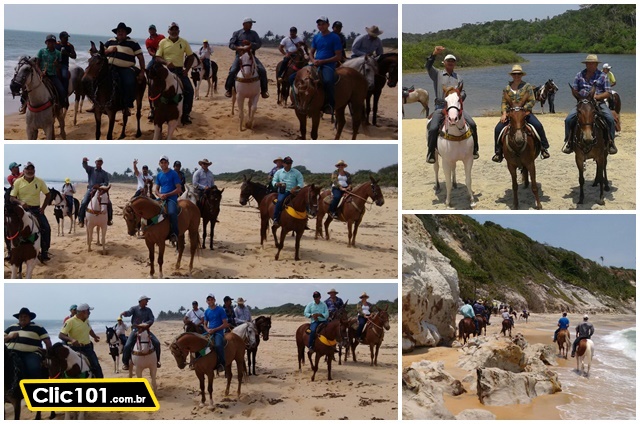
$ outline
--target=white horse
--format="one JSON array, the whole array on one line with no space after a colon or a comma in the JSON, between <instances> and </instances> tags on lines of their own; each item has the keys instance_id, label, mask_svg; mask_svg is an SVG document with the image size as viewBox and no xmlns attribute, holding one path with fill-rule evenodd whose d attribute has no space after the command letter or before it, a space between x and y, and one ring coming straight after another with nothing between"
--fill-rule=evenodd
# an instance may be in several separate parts
<instances>
[{"instance_id":1,"label":"white horse","mask_svg":"<svg viewBox=\"0 0 640 424\"><path fill-rule=\"evenodd\" d=\"M26 279L31 279L36 264L37 258L41 251L41 239L39 222L30 212L26 211L19 205L12 204L9 206L5 205L5 237L12 243L11 256L11 279L22 278L21 272L19 273L22 263L26 263ZM11 221L15 221L17 224L7 224ZM27 237L28 242L21 242Z\"/></svg>"},{"instance_id":2,"label":"white horse","mask_svg":"<svg viewBox=\"0 0 640 424\"><path fill-rule=\"evenodd\" d=\"M108 209L109 197L108 193L112 185L105 187L99 187L97 188L88 205L86 211L85 221L87 236L88 251L91 252L91 247L93 235L93 229L96 228L97 234L96 245L102 245L102 255L106 254L106 233L108 225ZM100 240L100 233L102 233L102 240Z\"/></svg>"},{"instance_id":3,"label":"white horse","mask_svg":"<svg viewBox=\"0 0 640 424\"><path fill-rule=\"evenodd\" d=\"M591 365L594 353L595 353L595 349L593 341L589 339L586 339L586 348L583 355L576 354L577 366L577 370L578 374L582 374L583 376L588 377L589 375ZM586 373L584 369L585 367L585 363L587 368Z\"/></svg>"},{"instance_id":4,"label":"white horse","mask_svg":"<svg viewBox=\"0 0 640 424\"><path fill-rule=\"evenodd\" d=\"M446 197L445 204L449 209L451 206L451 188L455 181L455 170L457 161L462 161L465 169L466 184L471 207L473 208L476 204L472 189L471 171L473 164L473 140L470 126L466 122L463 115L463 106L461 97L462 83L459 83L457 87L444 87L446 107L443 111L444 120L437 143L438 154L434 166L436 177L436 191L439 187L438 176L439 169L438 156L442 157L442 165L445 176L446 190Z\"/></svg>"},{"instance_id":5,"label":"white horse","mask_svg":"<svg viewBox=\"0 0 640 424\"><path fill-rule=\"evenodd\" d=\"M132 378L133 374L133 368L135 365L136 377L141 378L143 370L149 369L151 378L151 383L153 391L156 392L157 387L156 385L157 359L155 351L147 328L143 329L139 328L137 332L136 338L129 366L129 378Z\"/></svg>"},{"instance_id":6,"label":"white horse","mask_svg":"<svg viewBox=\"0 0 640 424\"><path fill-rule=\"evenodd\" d=\"M346 61L340 66L342 66L354 69L361 73L367 81L368 85L368 90L371 91L374 89L375 83L375 77L378 72L378 68L377 59L370 55L367 55L359 57L353 58Z\"/></svg>"},{"instance_id":7,"label":"white horse","mask_svg":"<svg viewBox=\"0 0 640 424\"><path fill-rule=\"evenodd\" d=\"M404 115L404 104L409 104L419 102L423 107L421 114L424 113L426 118L429 114L429 108L428 104L429 100L429 95L426 89L421 88L417 88L412 91L408 91L408 92L405 98L403 89L403 117Z\"/></svg>"},{"instance_id":8,"label":"white horse","mask_svg":"<svg viewBox=\"0 0 640 424\"><path fill-rule=\"evenodd\" d=\"M247 349L255 347L256 343L257 334L257 330L252 322L247 322L237 326L233 328L232 332L236 334L242 338L245 342Z\"/></svg>"},{"instance_id":9,"label":"white horse","mask_svg":"<svg viewBox=\"0 0 640 424\"><path fill-rule=\"evenodd\" d=\"M66 139L65 125L65 117L67 109L57 104L55 89L51 83L47 84L36 70L37 68L37 58L31 58L23 57L19 61L15 69L15 75L11 81L10 88L13 95L18 95L21 89L27 93L26 130L28 139L33 140L38 139L38 133L41 128L44 131L46 139L51 140L55 139L54 123L57 118L60 128L60 135L62 139Z\"/></svg>"},{"instance_id":10,"label":"white horse","mask_svg":"<svg viewBox=\"0 0 640 424\"><path fill-rule=\"evenodd\" d=\"M185 184L185 192L180 195L179 199L183 199L188 200L197 205L197 197L191 184Z\"/></svg>"},{"instance_id":11,"label":"white horse","mask_svg":"<svg viewBox=\"0 0 640 424\"><path fill-rule=\"evenodd\" d=\"M245 127L250 130L253 126L253 122L259 98L261 93L259 76L258 74L257 65L252 52L249 51L240 56L240 70L236 76L235 83L235 91L232 96L232 115L236 98L238 103L240 123L240 131L244 131L243 127L244 117L244 100L248 99L248 117Z\"/></svg>"}]
</instances>

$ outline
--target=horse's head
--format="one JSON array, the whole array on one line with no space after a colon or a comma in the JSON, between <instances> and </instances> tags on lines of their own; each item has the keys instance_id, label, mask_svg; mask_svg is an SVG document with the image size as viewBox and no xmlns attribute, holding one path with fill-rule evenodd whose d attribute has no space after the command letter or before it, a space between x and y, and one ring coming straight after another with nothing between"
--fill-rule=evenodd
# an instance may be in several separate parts
<instances>
[{"instance_id":1,"label":"horse's head","mask_svg":"<svg viewBox=\"0 0 640 424\"><path fill-rule=\"evenodd\" d=\"M463 83L461 82L455 87L443 87L445 106L445 125L451 125L458 126L459 122L464 124L463 111L463 104L461 94Z\"/></svg>"},{"instance_id":2,"label":"horse's head","mask_svg":"<svg viewBox=\"0 0 640 424\"><path fill-rule=\"evenodd\" d=\"M378 66L380 70L387 78L387 86L391 88L396 87L398 80L398 57L397 53L388 53L380 56L378 60ZM384 70L386 67L386 71Z\"/></svg>"},{"instance_id":3,"label":"horse's head","mask_svg":"<svg viewBox=\"0 0 640 424\"><path fill-rule=\"evenodd\" d=\"M256 66L255 60L252 52L249 50L240 56L240 67L241 67L240 71L243 78L250 78L255 75L257 71Z\"/></svg>"},{"instance_id":4,"label":"horse's head","mask_svg":"<svg viewBox=\"0 0 640 424\"><path fill-rule=\"evenodd\" d=\"M10 83L10 90L12 95L15 96L20 95L21 90L31 86L35 74L34 70L37 58L32 58L28 56L21 56L14 70L14 75Z\"/></svg>"},{"instance_id":5,"label":"horse's head","mask_svg":"<svg viewBox=\"0 0 640 424\"><path fill-rule=\"evenodd\" d=\"M95 211L106 212L110 201L109 196L109 192L111 185L106 186L96 187L94 194L92 196L90 203L91 208Z\"/></svg>"},{"instance_id":6,"label":"horse's head","mask_svg":"<svg viewBox=\"0 0 640 424\"><path fill-rule=\"evenodd\" d=\"M161 57L156 57L153 64L148 70L149 88L149 98L156 101L169 85L168 80L170 72L167 66L167 62Z\"/></svg>"},{"instance_id":7,"label":"horse's head","mask_svg":"<svg viewBox=\"0 0 640 424\"><path fill-rule=\"evenodd\" d=\"M509 130L508 132L510 140L515 142L516 144L521 145L527 140L526 128L526 119L527 111L524 107L529 98L528 92L519 103L515 104L513 102L505 92L505 98L508 107L507 110L509 121Z\"/></svg>"},{"instance_id":8,"label":"horse's head","mask_svg":"<svg viewBox=\"0 0 640 424\"><path fill-rule=\"evenodd\" d=\"M375 78L378 73L378 64L376 59L371 55L365 55L361 71L367 81L369 90L373 90L375 87Z\"/></svg>"},{"instance_id":9,"label":"horse's head","mask_svg":"<svg viewBox=\"0 0 640 424\"><path fill-rule=\"evenodd\" d=\"M252 176L247 179L246 175L243 175L243 182L241 186L240 193L239 203L244 206L247 204L250 198L253 194L253 192L249 183L251 182Z\"/></svg>"},{"instance_id":10,"label":"horse's head","mask_svg":"<svg viewBox=\"0 0 640 424\"><path fill-rule=\"evenodd\" d=\"M578 102L576 107L577 113L577 120L579 132L581 134L578 138L587 143L593 142L594 138L594 131L596 119L596 112L598 107L594 98L596 88L594 84L589 93L585 95L581 95L578 91L571 87L572 93Z\"/></svg>"},{"instance_id":11,"label":"horse's head","mask_svg":"<svg viewBox=\"0 0 640 424\"><path fill-rule=\"evenodd\" d=\"M296 110L300 113L306 115L308 112L318 92L323 92L322 84L318 68L314 66L306 66L296 73L294 84L294 97Z\"/></svg>"},{"instance_id":12,"label":"horse's head","mask_svg":"<svg viewBox=\"0 0 640 424\"><path fill-rule=\"evenodd\" d=\"M50 202L49 205L53 205L57 207L59 206L66 207L66 198L57 190L55 188L49 187L49 190L51 194L50 198Z\"/></svg>"},{"instance_id":13,"label":"horse's head","mask_svg":"<svg viewBox=\"0 0 640 424\"><path fill-rule=\"evenodd\" d=\"M200 206L203 213L206 209L209 215L214 215L220 211L220 206L223 190L219 190L214 184L214 186L205 190L202 195L201 200Z\"/></svg>"},{"instance_id":14,"label":"horse's head","mask_svg":"<svg viewBox=\"0 0 640 424\"><path fill-rule=\"evenodd\" d=\"M72 350L61 342L53 344L52 348L47 351L46 357L46 361L48 368L49 378L54 379L59 378L70 369L71 365L70 357Z\"/></svg>"},{"instance_id":15,"label":"horse's head","mask_svg":"<svg viewBox=\"0 0 640 424\"><path fill-rule=\"evenodd\" d=\"M371 191L369 195L373 201L374 201L377 206L383 206L384 204L384 195L383 197L382 191L379 185L377 180L371 175L370 176L370 185Z\"/></svg>"},{"instance_id":16,"label":"horse's head","mask_svg":"<svg viewBox=\"0 0 640 424\"><path fill-rule=\"evenodd\" d=\"M306 65L308 64L309 58L306 53L304 49L300 44L297 48L297 49L292 58L292 60L295 65L298 69L300 69Z\"/></svg>"},{"instance_id":17,"label":"horse's head","mask_svg":"<svg viewBox=\"0 0 640 424\"><path fill-rule=\"evenodd\" d=\"M30 214L25 211L22 207L9 201L10 202L5 202L4 213L5 237L11 242L20 236L21 233L25 227L31 227L34 221ZM23 234L24 237L27 234Z\"/></svg>"},{"instance_id":18,"label":"horse's head","mask_svg":"<svg viewBox=\"0 0 640 424\"><path fill-rule=\"evenodd\" d=\"M263 341L268 341L269 337L269 333L271 328L271 317L259 316L255 321L255 325L258 332L258 335L262 335Z\"/></svg>"},{"instance_id":19,"label":"horse's head","mask_svg":"<svg viewBox=\"0 0 640 424\"><path fill-rule=\"evenodd\" d=\"M139 222L140 222L140 218L135 212L131 205L131 202L127 202L127 203L122 210L122 215L125 220L127 227L127 231L128 235L133 236L136 234Z\"/></svg>"},{"instance_id":20,"label":"horse's head","mask_svg":"<svg viewBox=\"0 0 640 424\"><path fill-rule=\"evenodd\" d=\"M105 326L106 330L106 342L109 344L117 343L119 340L113 327L111 327Z\"/></svg>"},{"instance_id":21,"label":"horse's head","mask_svg":"<svg viewBox=\"0 0 640 424\"><path fill-rule=\"evenodd\" d=\"M99 76L101 72L105 72L107 68L108 59L105 53L104 43L100 42L100 49L97 49L95 43L91 40L91 47L89 51L90 55L88 62L88 66L86 67L84 75L82 79L83 82L96 80Z\"/></svg>"},{"instance_id":22,"label":"horse's head","mask_svg":"<svg viewBox=\"0 0 640 424\"><path fill-rule=\"evenodd\" d=\"M170 346L170 350L176 361L177 365L179 369L184 369L187 364L186 359L189 354L189 352L180 348L177 342L177 338Z\"/></svg>"},{"instance_id":23,"label":"horse's head","mask_svg":"<svg viewBox=\"0 0 640 424\"><path fill-rule=\"evenodd\" d=\"M153 346L152 345L150 334L147 326L142 327L139 325L136 337L136 342L133 351L138 352L142 354L147 354L152 351Z\"/></svg>"},{"instance_id":24,"label":"horse's head","mask_svg":"<svg viewBox=\"0 0 640 424\"><path fill-rule=\"evenodd\" d=\"M317 215L318 207L318 198L321 191L321 187L314 184L309 185L304 188L308 190L307 197L307 211L309 216L313 218Z\"/></svg>"},{"instance_id":25,"label":"horse's head","mask_svg":"<svg viewBox=\"0 0 640 424\"><path fill-rule=\"evenodd\" d=\"M389 305L387 304L384 309L382 309L378 308L379 312L378 313L378 318L381 325L386 331L390 330L390 327L388 309Z\"/></svg>"}]
</instances>

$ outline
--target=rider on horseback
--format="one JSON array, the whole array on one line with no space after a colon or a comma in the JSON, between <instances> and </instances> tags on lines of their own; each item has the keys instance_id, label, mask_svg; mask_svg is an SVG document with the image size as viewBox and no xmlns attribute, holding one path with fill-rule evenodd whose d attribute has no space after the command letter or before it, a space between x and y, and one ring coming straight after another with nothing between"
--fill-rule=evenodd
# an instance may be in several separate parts
<instances>
[{"instance_id":1,"label":"rider on horseback","mask_svg":"<svg viewBox=\"0 0 640 424\"><path fill-rule=\"evenodd\" d=\"M567 317L567 313L563 312L562 316L559 320L557 326L558 324L558 328L555 330L553 338L553 342L556 342L558 333L560 330L564 330L569 328L570 322L568 318Z\"/></svg>"},{"instance_id":2,"label":"rider on horseback","mask_svg":"<svg viewBox=\"0 0 640 424\"><path fill-rule=\"evenodd\" d=\"M169 168L169 160L167 156L162 156L159 162L161 170L156 176L156 196L166 203L166 210L170 220L170 227L169 240L175 247L178 240L179 231L178 220L178 197L181 193L181 183L178 175L174 170Z\"/></svg>"},{"instance_id":3,"label":"rider on horseback","mask_svg":"<svg viewBox=\"0 0 640 424\"><path fill-rule=\"evenodd\" d=\"M277 229L280 225L279 221L285 199L291 194L295 195L304 185L304 180L302 175L299 170L292 168L293 160L288 156L283 159L284 167L276 172L272 180L272 184L278 194L273 217L273 226Z\"/></svg>"},{"instance_id":4,"label":"rider on horseback","mask_svg":"<svg viewBox=\"0 0 640 424\"><path fill-rule=\"evenodd\" d=\"M304 316L311 319L308 347L310 355L314 351L317 327L323 322L327 321L329 314L327 306L324 302L321 301L321 295L317 290L313 294L313 301L306 306L304 312Z\"/></svg>"},{"instance_id":5,"label":"rider on horseback","mask_svg":"<svg viewBox=\"0 0 640 424\"><path fill-rule=\"evenodd\" d=\"M184 324L192 323L197 328L199 333L204 333L204 325L203 327L205 317L204 312L200 310L198 306L198 302L194 300L192 303L192 309L188 311L185 315L183 319Z\"/></svg>"},{"instance_id":6,"label":"rider on horseback","mask_svg":"<svg viewBox=\"0 0 640 424\"><path fill-rule=\"evenodd\" d=\"M346 51L347 41L345 36L342 32L343 24L339 21L335 21L332 26L332 32L336 34L337 34L340 39L342 47L342 53L340 63L344 63L345 61L349 59L346 55Z\"/></svg>"},{"instance_id":7,"label":"rider on horseback","mask_svg":"<svg viewBox=\"0 0 640 424\"><path fill-rule=\"evenodd\" d=\"M137 167L138 160L134 159L133 163L134 175L137 179L137 189L133 197L137 197L145 193L149 196L153 197L152 189L154 177L149 173L148 165L143 165L141 174ZM149 187L147 190L147 185Z\"/></svg>"},{"instance_id":8,"label":"rider on horseback","mask_svg":"<svg viewBox=\"0 0 640 424\"><path fill-rule=\"evenodd\" d=\"M572 347L571 358L575 357L576 350L580 340L585 339L590 339L594 333L595 329L593 325L588 322L589 317L585 314L583 317L583 322L576 327L576 337L573 343Z\"/></svg>"},{"instance_id":9,"label":"rider on horseback","mask_svg":"<svg viewBox=\"0 0 640 424\"><path fill-rule=\"evenodd\" d=\"M298 52L298 49L303 49L306 55L309 56L307 46L303 39L298 36L296 27L291 27L289 37L284 37L280 43L279 50L284 56L281 67L277 76L278 80L281 82L288 69L288 65L293 56Z\"/></svg>"},{"instance_id":10,"label":"rider on horseback","mask_svg":"<svg viewBox=\"0 0 640 424\"><path fill-rule=\"evenodd\" d=\"M352 50L352 58L370 55L378 56L384 54L382 43L379 37L383 32L377 26L373 25L372 27L366 27L367 34L363 34L356 37L352 45L351 52Z\"/></svg>"},{"instance_id":11,"label":"rider on horseback","mask_svg":"<svg viewBox=\"0 0 640 424\"><path fill-rule=\"evenodd\" d=\"M274 166L269 173L267 177L267 193L275 192L272 182L274 176L276 172L284 167L283 160L281 157L277 157L277 158L273 160Z\"/></svg>"},{"instance_id":12,"label":"rider on horseback","mask_svg":"<svg viewBox=\"0 0 640 424\"><path fill-rule=\"evenodd\" d=\"M87 190L83 199L80 205L80 209L78 215L78 219L80 228L84 228L85 214L91 198L92 189L101 186L109 186L109 173L102 168L103 162L102 157L97 157L95 161L95 167L87 165L88 161L88 158L84 157L82 161L82 165L88 176L88 181ZM113 211L111 201L108 204L108 224L112 226L113 220Z\"/></svg>"},{"instance_id":13,"label":"rider on horseback","mask_svg":"<svg viewBox=\"0 0 640 424\"><path fill-rule=\"evenodd\" d=\"M356 334L356 339L357 337L359 343L363 343L362 336L363 331L366 324L371 314L371 305L368 301L369 297L365 292L359 297L361 301L357 303L356 307L358 315L358 326Z\"/></svg>"},{"instance_id":14,"label":"rider on horseback","mask_svg":"<svg viewBox=\"0 0 640 424\"><path fill-rule=\"evenodd\" d=\"M252 322L251 312L249 308L245 306L245 300L240 296L236 301L237 305L234 310L235 318L237 325L241 325L245 323Z\"/></svg>"},{"instance_id":15,"label":"rider on horseback","mask_svg":"<svg viewBox=\"0 0 640 424\"><path fill-rule=\"evenodd\" d=\"M602 72L605 74L609 81L610 87L613 88L617 83L614 75L611 71L612 66L605 62L602 68ZM606 100L611 110L616 110L615 97L614 95L616 92L612 90L610 97Z\"/></svg>"},{"instance_id":16,"label":"rider on horseback","mask_svg":"<svg viewBox=\"0 0 640 424\"><path fill-rule=\"evenodd\" d=\"M213 53L213 47L210 46L208 40L204 38L202 45L199 50L199 57L202 62L205 71L204 76L204 80L208 80L210 75L211 69L211 56Z\"/></svg>"},{"instance_id":17,"label":"rider on horseback","mask_svg":"<svg viewBox=\"0 0 640 424\"><path fill-rule=\"evenodd\" d=\"M22 375L24 379L46 378L43 372L41 364L42 358L39 352L42 348L42 342L48 351L52 346L48 332L42 327L32 322L36 318L36 314L32 312L27 308L23 306L18 313L13 315L19 322L10 326L4 331L4 342L6 347L20 358L24 366ZM10 358L5 358L6 362Z\"/></svg>"},{"instance_id":18,"label":"rider on horseback","mask_svg":"<svg viewBox=\"0 0 640 424\"><path fill-rule=\"evenodd\" d=\"M211 292L206 299L209 308L205 312L205 327L207 332L213 340L218 362L217 368L219 372L224 371L226 360L225 362L224 341L224 330L229 327L226 314L223 308L215 304L215 297Z\"/></svg>"},{"instance_id":19,"label":"rider on horseback","mask_svg":"<svg viewBox=\"0 0 640 424\"><path fill-rule=\"evenodd\" d=\"M126 335L126 330L127 332L128 327L123 321L122 317L120 315L117 319L117 323L116 324L113 328L117 337L118 337L122 345L122 346L126 345L128 338Z\"/></svg>"},{"instance_id":20,"label":"rider on horseback","mask_svg":"<svg viewBox=\"0 0 640 424\"><path fill-rule=\"evenodd\" d=\"M329 294L329 298L324 301L327 306L330 315L336 312L336 311L344 306L344 302L341 298L337 297L338 292L334 289L332 289L326 294Z\"/></svg>"},{"instance_id":21,"label":"rider on horseback","mask_svg":"<svg viewBox=\"0 0 640 424\"><path fill-rule=\"evenodd\" d=\"M67 212L70 216L72 214L74 205L74 195L76 191L74 186L71 182L70 178L65 178L65 182L61 189L61 193L65 198L67 205Z\"/></svg>"},{"instance_id":22,"label":"rider on horseback","mask_svg":"<svg viewBox=\"0 0 640 424\"><path fill-rule=\"evenodd\" d=\"M229 296L225 296L223 299L223 308L225 312L227 319L228 326L225 332L232 331L230 330L237 326L235 314L232 304L233 299Z\"/></svg>"},{"instance_id":23,"label":"rider on horseback","mask_svg":"<svg viewBox=\"0 0 640 424\"><path fill-rule=\"evenodd\" d=\"M582 63L587 67L577 74L571 87L578 92L581 97L585 97L595 85L595 93L594 100L598 101L599 110L599 114L606 120L608 128L608 134L609 154L613 155L617 153L617 149L615 145L615 123L611 111L606 104L606 100L611 97L611 88L607 75L597 69L599 62L597 55L590 53ZM565 120L565 134L564 145L562 151L567 154L573 153L572 139L570 141L570 135L577 121L577 108L574 107Z\"/></svg>"},{"instance_id":24,"label":"rider on horseback","mask_svg":"<svg viewBox=\"0 0 640 424\"><path fill-rule=\"evenodd\" d=\"M248 17L243 20L243 29L234 32L230 41L229 48L236 51L236 55L229 72L225 85L225 97L231 97L231 92L234 86L236 76L240 69L240 57L246 52L251 51L253 54L258 73L260 79L260 83L262 98L269 98L267 74L265 67L255 55L256 51L262 47L262 40L258 34L252 30L252 24L257 22Z\"/></svg>"},{"instance_id":25,"label":"rider on horseback","mask_svg":"<svg viewBox=\"0 0 640 424\"><path fill-rule=\"evenodd\" d=\"M453 54L447 54L443 62L445 69L441 71L433 67L437 55L444 51L446 47L440 46L436 46L434 50L427 60L426 64L426 68L430 77L434 83L435 103L435 109L428 127L428 145L427 162L432 164L435 163L435 151L437 147L437 139L444 117L443 109L446 106L442 87L456 87L461 80L454 71L457 59ZM478 144L477 125L467 111L463 109L463 116L465 120L471 128L474 145L473 153L474 159L478 159ZM461 96L462 102L466 97L466 93L463 89Z\"/></svg>"},{"instance_id":26,"label":"rider on horseback","mask_svg":"<svg viewBox=\"0 0 640 424\"><path fill-rule=\"evenodd\" d=\"M319 32L313 38L310 52L313 65L318 67L319 73L321 74L325 93L325 103L323 106L324 113L332 114L335 107L335 70L337 63L342 59L342 46L339 36L334 32L329 32L329 19L325 16L321 16L316 21ZM293 80L289 79L293 86Z\"/></svg>"},{"instance_id":27,"label":"rider on horseback","mask_svg":"<svg viewBox=\"0 0 640 424\"><path fill-rule=\"evenodd\" d=\"M464 305L460 308L459 313L465 318L470 318L474 321L476 329L476 333L480 332L479 328L479 324L476 318L476 315L473 306L471 305L471 301L467 299Z\"/></svg>"},{"instance_id":28,"label":"rider on horseback","mask_svg":"<svg viewBox=\"0 0 640 424\"><path fill-rule=\"evenodd\" d=\"M61 53L60 69L61 77L61 81L63 86L67 91L69 84L69 59L77 59L77 54L75 48L72 44L68 42L69 35L66 31L62 31L59 35L59 40L56 44L55 48ZM68 103L68 97L67 99L67 105Z\"/></svg>"},{"instance_id":29,"label":"rider on horseback","mask_svg":"<svg viewBox=\"0 0 640 424\"><path fill-rule=\"evenodd\" d=\"M486 310L483 304L483 300L476 300L476 301L473 306L473 308L475 315L479 315L486 319ZM479 324L477 327L478 331L479 329Z\"/></svg>"},{"instance_id":30,"label":"rider on horseback","mask_svg":"<svg viewBox=\"0 0 640 424\"><path fill-rule=\"evenodd\" d=\"M97 344L101 338L96 335L88 321L90 315L90 311L94 309L84 302L77 307L77 314L73 317L66 321L58 336L59 339L67 343L69 347L75 351L80 353L86 357L88 361L94 378L104 378L103 372L91 341L92 337Z\"/></svg>"},{"instance_id":31,"label":"rider on horseback","mask_svg":"<svg viewBox=\"0 0 640 424\"><path fill-rule=\"evenodd\" d=\"M62 58L60 51L56 50L56 37L52 34L48 34L45 42L47 47L40 50L37 55L38 61L36 62L40 76L47 76L56 90L58 98L62 107L69 108L67 90L60 78L58 78L58 70L61 66Z\"/></svg>"},{"instance_id":32,"label":"rider on horseback","mask_svg":"<svg viewBox=\"0 0 640 424\"><path fill-rule=\"evenodd\" d=\"M10 174L7 178L7 182L9 183L10 187L13 187L15 180L23 176L23 172L20 171L20 168L22 165L15 162L11 162L9 166Z\"/></svg>"},{"instance_id":33,"label":"rider on horseback","mask_svg":"<svg viewBox=\"0 0 640 424\"><path fill-rule=\"evenodd\" d=\"M132 330L123 350L123 356L122 360L123 364L122 370L128 370L131 357L137 339L137 335L139 330L138 326L147 329L157 357L157 368L161 367L160 359L161 347L159 340L156 337L149 329L155 321L154 315L151 309L147 307L148 302L150 298L144 295L139 298L138 305L132 306L129 310L121 312L120 316L127 317L131 316L131 326Z\"/></svg>"},{"instance_id":34,"label":"rider on horseback","mask_svg":"<svg viewBox=\"0 0 640 424\"><path fill-rule=\"evenodd\" d=\"M335 164L337 169L332 175L331 179L332 183L332 192L333 198L329 208L329 211L333 219L339 219L336 213L340 200L345 192L350 191L352 187L352 183L351 174L345 171L345 169L348 165L342 160Z\"/></svg>"},{"instance_id":35,"label":"rider on horseback","mask_svg":"<svg viewBox=\"0 0 640 424\"><path fill-rule=\"evenodd\" d=\"M214 176L212 172L208 169L212 162L205 158L197 163L202 167L194 172L192 178L192 184L194 188L195 193L197 197L197 201L200 202L205 191L213 187L214 187Z\"/></svg>"}]
</instances>

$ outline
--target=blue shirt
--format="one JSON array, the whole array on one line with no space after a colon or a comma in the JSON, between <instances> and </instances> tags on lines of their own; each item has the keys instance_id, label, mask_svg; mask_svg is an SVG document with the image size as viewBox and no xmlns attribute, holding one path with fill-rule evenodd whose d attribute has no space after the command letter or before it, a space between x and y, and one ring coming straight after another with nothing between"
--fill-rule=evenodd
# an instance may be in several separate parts
<instances>
[{"instance_id":1,"label":"blue shirt","mask_svg":"<svg viewBox=\"0 0 640 424\"><path fill-rule=\"evenodd\" d=\"M284 182L286 185L286 191L289 192L292 188L297 187L304 187L304 180L302 174L296 168L292 168L287 172L284 167L276 172L272 180L272 184L275 188L275 184L279 182Z\"/></svg>"},{"instance_id":2,"label":"blue shirt","mask_svg":"<svg viewBox=\"0 0 640 424\"><path fill-rule=\"evenodd\" d=\"M204 315L206 321L209 329L213 329L218 327L223 324L223 320L227 320L227 316L225 310L220 306L215 306L214 309L209 308L205 310Z\"/></svg>"},{"instance_id":3,"label":"blue shirt","mask_svg":"<svg viewBox=\"0 0 640 424\"><path fill-rule=\"evenodd\" d=\"M315 59L319 60L328 59L335 56L335 51L342 51L342 44L338 35L332 32L331 32L326 35L322 35L321 33L317 33L313 38L311 47L315 50ZM336 67L336 62L324 64L327 66Z\"/></svg>"},{"instance_id":4,"label":"blue shirt","mask_svg":"<svg viewBox=\"0 0 640 424\"><path fill-rule=\"evenodd\" d=\"M341 298L337 297L335 303L330 297L325 300L325 303L330 313L335 311L341 308L344 304L343 300Z\"/></svg>"},{"instance_id":5,"label":"blue shirt","mask_svg":"<svg viewBox=\"0 0 640 424\"><path fill-rule=\"evenodd\" d=\"M561 329L568 329L570 324L570 322L568 318L566 317L561 317L558 322L560 330Z\"/></svg>"},{"instance_id":6,"label":"blue shirt","mask_svg":"<svg viewBox=\"0 0 640 424\"><path fill-rule=\"evenodd\" d=\"M86 172L88 176L88 188L90 188L97 184L97 185L106 186L109 184L109 174L102 168L99 169L95 167L87 165L87 162L82 162L82 165Z\"/></svg>"},{"instance_id":7,"label":"blue shirt","mask_svg":"<svg viewBox=\"0 0 640 424\"><path fill-rule=\"evenodd\" d=\"M572 85L573 89L577 90L582 97L586 97L589 93L593 85L596 86L595 95L601 94L605 92L611 93L611 89L608 77L598 69L587 82L586 77L586 69L577 74Z\"/></svg>"},{"instance_id":8,"label":"blue shirt","mask_svg":"<svg viewBox=\"0 0 640 424\"><path fill-rule=\"evenodd\" d=\"M475 318L475 313L472 306L467 304L465 304L460 308L460 312L464 317L469 318Z\"/></svg>"},{"instance_id":9,"label":"blue shirt","mask_svg":"<svg viewBox=\"0 0 640 424\"><path fill-rule=\"evenodd\" d=\"M304 311L305 317L310 318L312 323L315 321L312 317L312 315L318 313L323 315L316 320L320 322L327 321L329 314L328 309L326 304L321 301L317 304L313 301L307 305Z\"/></svg>"},{"instance_id":10,"label":"blue shirt","mask_svg":"<svg viewBox=\"0 0 640 424\"><path fill-rule=\"evenodd\" d=\"M176 185L181 186L181 181L179 176L175 170L171 169L167 173L161 172L157 174L155 183L160 187L160 193L163 194L168 193L176 189ZM179 195L173 195L167 198L170 200L177 201Z\"/></svg>"}]
</instances>

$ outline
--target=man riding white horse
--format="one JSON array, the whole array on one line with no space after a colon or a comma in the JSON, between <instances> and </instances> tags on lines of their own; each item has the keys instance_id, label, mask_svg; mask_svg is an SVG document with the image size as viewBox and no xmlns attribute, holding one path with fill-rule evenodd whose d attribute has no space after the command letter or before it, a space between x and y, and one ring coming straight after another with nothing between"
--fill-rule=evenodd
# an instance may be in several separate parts
<instances>
[{"instance_id":1,"label":"man riding white horse","mask_svg":"<svg viewBox=\"0 0 640 424\"><path fill-rule=\"evenodd\" d=\"M435 105L435 109L428 127L428 143L427 162L433 164L436 162L435 156L438 134L444 118L443 110L445 106L444 94L441 87L456 87L461 80L454 71L457 60L455 56L451 54L446 55L443 62L445 69L441 71L433 67L437 55L444 51L446 47L440 46L436 46L431 56L427 59L426 66L427 72L434 83ZM471 128L474 144L473 155L475 160L479 157L478 152L478 143L477 126L466 110L462 111L464 119ZM461 96L462 102L466 97L466 93L463 89Z\"/></svg>"},{"instance_id":2,"label":"man riding white horse","mask_svg":"<svg viewBox=\"0 0 640 424\"><path fill-rule=\"evenodd\" d=\"M234 86L236 77L240 69L240 57L245 53L251 51L256 64L260 80L261 94L263 98L269 98L267 74L265 67L255 55L257 50L261 48L262 44L262 40L256 32L252 30L252 26L256 21L249 17L243 19L243 28L233 33L231 40L230 38L229 48L235 51L236 55L229 72L225 85L225 96L230 98L232 94L231 92Z\"/></svg>"},{"instance_id":3,"label":"man riding white horse","mask_svg":"<svg viewBox=\"0 0 640 424\"><path fill-rule=\"evenodd\" d=\"M138 306L132 306L129 310L121 312L120 316L127 317L131 316L131 326L132 330L123 350L123 370L128 370L133 349L137 339L138 331L144 328L149 329L155 321L153 313L147 306L148 302L151 298L144 295L139 298ZM157 358L157 367L160 368L161 366L160 362L161 346L159 341L154 334L148 331L150 338L155 350Z\"/></svg>"},{"instance_id":4,"label":"man riding white horse","mask_svg":"<svg viewBox=\"0 0 640 424\"><path fill-rule=\"evenodd\" d=\"M84 157L82 161L82 165L88 176L88 181L87 190L80 206L78 217L80 228L84 227L85 216L88 205L91 199L91 195L92 189L102 186L109 186L109 173L102 168L103 162L104 164L102 157L97 157L95 161L95 167L89 166L88 164L88 158ZM108 204L108 225L112 225L113 221L113 211L111 201Z\"/></svg>"}]
</instances>

